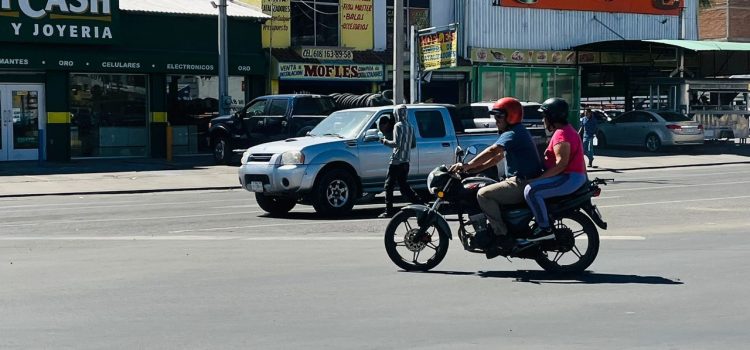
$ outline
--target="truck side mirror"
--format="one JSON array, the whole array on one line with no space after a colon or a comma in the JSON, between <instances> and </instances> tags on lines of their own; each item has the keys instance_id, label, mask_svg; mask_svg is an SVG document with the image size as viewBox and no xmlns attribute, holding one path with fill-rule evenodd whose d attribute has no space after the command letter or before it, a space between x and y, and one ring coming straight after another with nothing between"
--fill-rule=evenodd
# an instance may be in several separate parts
<instances>
[{"instance_id":1,"label":"truck side mirror","mask_svg":"<svg viewBox=\"0 0 750 350\"><path fill-rule=\"evenodd\" d=\"M370 129L366 131L364 138L364 142L372 142L377 141L381 138L380 137L378 133L378 130L374 129Z\"/></svg>"}]
</instances>

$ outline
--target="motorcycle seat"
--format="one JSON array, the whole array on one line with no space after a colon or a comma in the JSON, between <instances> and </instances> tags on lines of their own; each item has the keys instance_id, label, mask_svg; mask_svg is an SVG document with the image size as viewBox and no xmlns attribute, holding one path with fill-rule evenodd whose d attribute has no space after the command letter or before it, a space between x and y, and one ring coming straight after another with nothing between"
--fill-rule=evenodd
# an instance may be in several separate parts
<instances>
[{"instance_id":1,"label":"motorcycle seat","mask_svg":"<svg viewBox=\"0 0 750 350\"><path fill-rule=\"evenodd\" d=\"M588 180L585 184L572 193L567 195L557 197L547 198L546 201L547 204L556 204L567 201L572 199L577 198L586 194L589 192L589 183Z\"/></svg>"}]
</instances>

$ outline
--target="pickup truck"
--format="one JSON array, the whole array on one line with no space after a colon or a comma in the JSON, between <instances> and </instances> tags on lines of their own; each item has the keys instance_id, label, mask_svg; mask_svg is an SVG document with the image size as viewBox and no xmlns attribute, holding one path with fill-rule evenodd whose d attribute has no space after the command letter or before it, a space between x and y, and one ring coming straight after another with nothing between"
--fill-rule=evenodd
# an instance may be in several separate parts
<instances>
[{"instance_id":1,"label":"pickup truck","mask_svg":"<svg viewBox=\"0 0 750 350\"><path fill-rule=\"evenodd\" d=\"M341 215L351 210L356 201L364 195L382 193L391 149L380 143L376 124L380 117L393 115L393 106L349 109L335 112L321 122L306 136L258 145L248 149L243 155L238 177L243 188L254 193L260 207L273 215L282 215L293 209L298 203L312 204L316 212L326 215ZM409 122L415 129L416 144L412 152L409 182L415 190L426 190L426 177L437 165L452 164L455 146L465 147L474 146L481 150L494 143L498 137L497 128L467 130L463 128L461 121L445 105L407 105Z\"/></svg>"},{"instance_id":2,"label":"pickup truck","mask_svg":"<svg viewBox=\"0 0 750 350\"><path fill-rule=\"evenodd\" d=\"M288 95L272 95L255 98L240 111L232 115L222 116L212 119L209 125L209 143L213 152L214 159L217 164L227 164L232 160L235 154L241 154L249 147L259 144L286 139L290 137L303 136L336 109L334 101L330 96L302 94L290 94Z\"/></svg>"}]
</instances>

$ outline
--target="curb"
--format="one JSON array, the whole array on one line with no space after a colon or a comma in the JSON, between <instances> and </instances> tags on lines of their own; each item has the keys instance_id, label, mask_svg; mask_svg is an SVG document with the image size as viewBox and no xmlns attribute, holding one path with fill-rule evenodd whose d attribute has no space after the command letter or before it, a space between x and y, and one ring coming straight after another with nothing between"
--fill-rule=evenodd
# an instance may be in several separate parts
<instances>
[{"instance_id":1,"label":"curb","mask_svg":"<svg viewBox=\"0 0 750 350\"><path fill-rule=\"evenodd\" d=\"M0 198L22 198L27 197L50 196L61 196L84 195L122 194L137 194L150 193L173 192L203 191L212 190L229 190L240 189L243 187L239 186L208 187L194 188L179 188L157 189L133 190L123 190L101 191L79 192L44 193L28 194L22 194L0 195Z\"/></svg>"},{"instance_id":2,"label":"curb","mask_svg":"<svg viewBox=\"0 0 750 350\"><path fill-rule=\"evenodd\" d=\"M676 165L654 166L643 167L623 168L614 169L612 168L599 168L592 170L587 170L588 173L601 172L609 172L616 173L626 171L657 169L679 168L696 167L702 167L723 165L744 164L750 164L750 161L739 161L737 162L708 163L681 165Z\"/></svg>"}]
</instances>

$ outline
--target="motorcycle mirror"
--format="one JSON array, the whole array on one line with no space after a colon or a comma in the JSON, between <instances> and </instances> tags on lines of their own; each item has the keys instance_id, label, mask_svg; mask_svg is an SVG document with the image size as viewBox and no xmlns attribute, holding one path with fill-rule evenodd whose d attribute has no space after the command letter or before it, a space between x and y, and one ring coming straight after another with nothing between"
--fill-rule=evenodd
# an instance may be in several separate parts
<instances>
[{"instance_id":1,"label":"motorcycle mirror","mask_svg":"<svg viewBox=\"0 0 750 350\"><path fill-rule=\"evenodd\" d=\"M463 156L464 152L462 148L459 146L457 146L455 150L455 154L458 158L459 157Z\"/></svg>"},{"instance_id":2,"label":"motorcycle mirror","mask_svg":"<svg viewBox=\"0 0 750 350\"><path fill-rule=\"evenodd\" d=\"M467 153L470 155L476 155L477 153L477 148L475 146L471 146L467 149Z\"/></svg>"}]
</instances>

